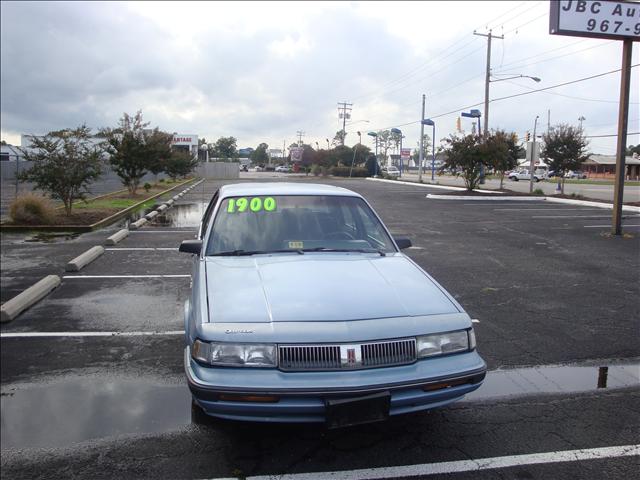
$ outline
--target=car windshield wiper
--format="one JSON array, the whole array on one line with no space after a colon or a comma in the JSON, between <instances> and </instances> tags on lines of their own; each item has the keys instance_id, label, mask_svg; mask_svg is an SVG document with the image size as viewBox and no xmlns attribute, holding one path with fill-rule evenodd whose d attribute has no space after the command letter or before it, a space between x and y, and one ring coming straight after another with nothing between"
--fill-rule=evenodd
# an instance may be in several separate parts
<instances>
[{"instance_id":1,"label":"car windshield wiper","mask_svg":"<svg viewBox=\"0 0 640 480\"><path fill-rule=\"evenodd\" d=\"M386 254L383 250L371 248L372 249L348 249L325 247L316 247L314 248L306 248L302 249L302 252L347 252L370 253L377 253L381 256L386 256Z\"/></svg>"},{"instance_id":2,"label":"car windshield wiper","mask_svg":"<svg viewBox=\"0 0 640 480\"><path fill-rule=\"evenodd\" d=\"M215 253L210 256L247 256L259 254L282 253L290 253L305 254L301 249L289 249L267 250L244 250L240 249L238 250L228 251Z\"/></svg>"}]
</instances>

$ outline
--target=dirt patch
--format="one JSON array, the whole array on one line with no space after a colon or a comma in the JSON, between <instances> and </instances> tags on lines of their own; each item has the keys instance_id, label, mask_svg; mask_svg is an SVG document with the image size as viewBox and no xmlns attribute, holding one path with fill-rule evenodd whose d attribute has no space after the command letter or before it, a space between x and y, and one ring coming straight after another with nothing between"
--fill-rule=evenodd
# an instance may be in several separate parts
<instances>
[{"instance_id":1,"label":"dirt patch","mask_svg":"<svg viewBox=\"0 0 640 480\"><path fill-rule=\"evenodd\" d=\"M52 223L54 225L90 225L118 212L121 209L113 208L109 209L105 208L100 209L95 209L73 210L68 217L63 211L57 211Z\"/></svg>"}]
</instances>

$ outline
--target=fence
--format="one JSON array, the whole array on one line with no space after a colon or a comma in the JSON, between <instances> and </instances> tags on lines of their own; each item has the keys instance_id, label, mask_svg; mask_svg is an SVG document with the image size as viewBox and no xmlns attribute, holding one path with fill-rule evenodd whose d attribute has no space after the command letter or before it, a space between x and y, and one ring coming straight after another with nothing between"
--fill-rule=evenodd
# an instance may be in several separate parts
<instances>
[{"instance_id":1,"label":"fence","mask_svg":"<svg viewBox=\"0 0 640 480\"><path fill-rule=\"evenodd\" d=\"M235 179L239 178L239 164L236 162L231 163L227 162L208 162L204 163L200 163L194 172L199 176L208 179Z\"/></svg>"}]
</instances>

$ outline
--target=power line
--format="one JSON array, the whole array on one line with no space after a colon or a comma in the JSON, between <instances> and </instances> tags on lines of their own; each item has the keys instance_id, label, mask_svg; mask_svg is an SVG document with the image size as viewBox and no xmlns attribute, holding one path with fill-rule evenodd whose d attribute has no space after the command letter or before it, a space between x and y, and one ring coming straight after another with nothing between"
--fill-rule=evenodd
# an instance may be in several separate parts
<instances>
[{"instance_id":1,"label":"power line","mask_svg":"<svg viewBox=\"0 0 640 480\"><path fill-rule=\"evenodd\" d=\"M549 14L545 12L545 13L526 22L518 26L513 29L506 32L506 34L516 31L516 33L518 33L517 31L521 28L539 19L548 15Z\"/></svg>"},{"instance_id":2,"label":"power line","mask_svg":"<svg viewBox=\"0 0 640 480\"><path fill-rule=\"evenodd\" d=\"M574 99L584 101L606 103L618 103L618 100L607 100L587 98L574 96L563 94L556 92L545 91L543 93ZM535 90L533 89L534 88L511 81L507 81L507 83L523 88L531 90ZM630 104L635 105L639 104L639 102L630 102Z\"/></svg>"},{"instance_id":3,"label":"power line","mask_svg":"<svg viewBox=\"0 0 640 480\"><path fill-rule=\"evenodd\" d=\"M585 138L595 138L614 137L618 137L618 134L608 134L604 135L595 135L585 136ZM640 132L630 132L632 133L627 133L627 136L636 135L640 135Z\"/></svg>"},{"instance_id":4,"label":"power line","mask_svg":"<svg viewBox=\"0 0 640 480\"><path fill-rule=\"evenodd\" d=\"M498 98L491 100L493 102L507 99L526 95L564 86L600 77L604 76L621 71L621 69L617 69L606 72L588 77L583 78L567 82L560 84L538 89L533 90L528 92L524 92L516 94ZM630 68L636 67L640 64L633 64Z\"/></svg>"}]
</instances>

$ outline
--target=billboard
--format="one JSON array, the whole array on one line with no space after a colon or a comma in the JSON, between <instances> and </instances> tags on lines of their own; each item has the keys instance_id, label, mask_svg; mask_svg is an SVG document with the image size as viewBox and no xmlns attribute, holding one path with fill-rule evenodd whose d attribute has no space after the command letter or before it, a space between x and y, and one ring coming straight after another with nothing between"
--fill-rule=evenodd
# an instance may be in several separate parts
<instances>
[{"instance_id":1,"label":"billboard","mask_svg":"<svg viewBox=\"0 0 640 480\"><path fill-rule=\"evenodd\" d=\"M579 0L551 0L550 5L550 34L624 40L629 38L635 41L640 40L640 4L636 2L613 0L591 1Z\"/></svg>"}]
</instances>

